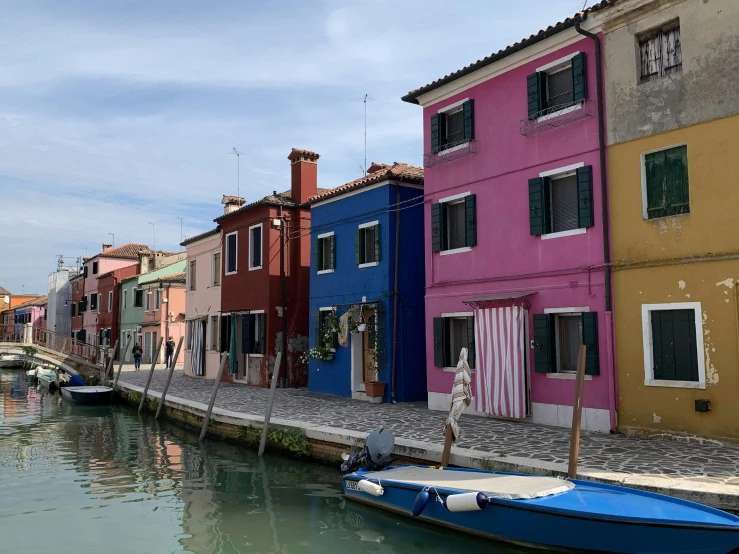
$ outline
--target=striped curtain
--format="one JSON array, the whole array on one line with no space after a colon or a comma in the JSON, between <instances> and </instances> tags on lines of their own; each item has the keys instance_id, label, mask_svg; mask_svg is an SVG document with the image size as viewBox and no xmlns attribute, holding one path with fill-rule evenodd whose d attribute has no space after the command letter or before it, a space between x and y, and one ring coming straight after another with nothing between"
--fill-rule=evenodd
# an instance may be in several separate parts
<instances>
[{"instance_id":1,"label":"striped curtain","mask_svg":"<svg viewBox=\"0 0 739 554\"><path fill-rule=\"evenodd\" d=\"M496 308L479 308L475 310L476 367L475 380L475 410L483 413L514 418L522 418L526 417L525 392L525 357L524 338L525 310L518 306Z\"/></svg>"},{"instance_id":2,"label":"striped curtain","mask_svg":"<svg viewBox=\"0 0 739 554\"><path fill-rule=\"evenodd\" d=\"M204 347L203 319L198 319L193 321L192 322L192 338L191 361L191 370L193 375L200 376L204 375L203 359Z\"/></svg>"}]
</instances>

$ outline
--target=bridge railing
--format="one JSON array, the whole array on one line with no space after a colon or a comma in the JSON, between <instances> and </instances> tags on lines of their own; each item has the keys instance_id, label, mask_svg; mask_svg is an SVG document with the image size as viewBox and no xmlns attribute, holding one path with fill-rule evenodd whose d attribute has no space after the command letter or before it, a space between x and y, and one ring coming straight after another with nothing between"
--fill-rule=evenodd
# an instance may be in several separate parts
<instances>
[{"instance_id":1,"label":"bridge railing","mask_svg":"<svg viewBox=\"0 0 739 554\"><path fill-rule=\"evenodd\" d=\"M24 325L4 324L0 324L0 342L21 343L25 342L24 338Z\"/></svg>"},{"instance_id":2,"label":"bridge railing","mask_svg":"<svg viewBox=\"0 0 739 554\"><path fill-rule=\"evenodd\" d=\"M32 343L44 346L65 355L72 355L96 364L103 364L108 350L106 347L92 345L65 335L41 328L33 327L32 332Z\"/></svg>"}]
</instances>

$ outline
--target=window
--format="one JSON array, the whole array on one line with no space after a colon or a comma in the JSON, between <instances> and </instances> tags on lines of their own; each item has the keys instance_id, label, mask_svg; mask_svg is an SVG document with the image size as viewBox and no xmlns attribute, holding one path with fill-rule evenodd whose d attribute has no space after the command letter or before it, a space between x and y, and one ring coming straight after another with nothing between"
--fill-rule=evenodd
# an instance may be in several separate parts
<instances>
[{"instance_id":1,"label":"window","mask_svg":"<svg viewBox=\"0 0 739 554\"><path fill-rule=\"evenodd\" d=\"M88 277L88 267L86 264L83 269L83 277L86 278Z\"/></svg>"},{"instance_id":2,"label":"window","mask_svg":"<svg viewBox=\"0 0 739 554\"><path fill-rule=\"evenodd\" d=\"M225 274L228 275L233 274L237 272L237 246L238 240L237 233L235 232L226 235L226 269Z\"/></svg>"},{"instance_id":3,"label":"window","mask_svg":"<svg viewBox=\"0 0 739 554\"><path fill-rule=\"evenodd\" d=\"M360 225L356 233L356 260L357 264L360 268L365 267L376 266L380 260L380 229L379 222L375 221L373 222Z\"/></svg>"},{"instance_id":4,"label":"window","mask_svg":"<svg viewBox=\"0 0 739 554\"><path fill-rule=\"evenodd\" d=\"M681 71L682 67L682 58L679 21L675 21L665 26L647 33L639 37L640 67L641 83L670 74Z\"/></svg>"},{"instance_id":5,"label":"window","mask_svg":"<svg viewBox=\"0 0 739 554\"><path fill-rule=\"evenodd\" d=\"M315 250L315 265L317 273L327 273L332 272L335 268L335 237L333 232L328 233L317 235Z\"/></svg>"},{"instance_id":6,"label":"window","mask_svg":"<svg viewBox=\"0 0 739 554\"><path fill-rule=\"evenodd\" d=\"M249 261L249 269L252 270L260 269L262 266L262 223L249 228L249 244L250 248Z\"/></svg>"},{"instance_id":7,"label":"window","mask_svg":"<svg viewBox=\"0 0 739 554\"><path fill-rule=\"evenodd\" d=\"M128 291L126 290L124 290L122 294L123 298L122 305L123 303L122 309L125 310L127 309L127 305Z\"/></svg>"},{"instance_id":8,"label":"window","mask_svg":"<svg viewBox=\"0 0 739 554\"><path fill-rule=\"evenodd\" d=\"M98 300L97 299L98 295L96 293L92 293L90 296L90 304L91 310L96 311L97 309Z\"/></svg>"},{"instance_id":9,"label":"window","mask_svg":"<svg viewBox=\"0 0 739 554\"><path fill-rule=\"evenodd\" d=\"M444 314L440 317L433 320L434 343L434 366L439 367L445 367L449 368L456 367L462 347L468 349L468 364L471 370L475 368L475 361L474 315L465 313L463 314Z\"/></svg>"},{"instance_id":10,"label":"window","mask_svg":"<svg viewBox=\"0 0 739 554\"><path fill-rule=\"evenodd\" d=\"M139 308L143 307L143 290L139 288L138 288L133 289L134 306L135 308Z\"/></svg>"},{"instance_id":11,"label":"window","mask_svg":"<svg viewBox=\"0 0 739 554\"><path fill-rule=\"evenodd\" d=\"M209 349L217 352L219 345L219 319L217 315L212 315L214 316L210 316L210 322Z\"/></svg>"},{"instance_id":12,"label":"window","mask_svg":"<svg viewBox=\"0 0 739 554\"><path fill-rule=\"evenodd\" d=\"M79 289L80 284L78 280L75 284L76 284L76 292L79 292L80 288Z\"/></svg>"},{"instance_id":13,"label":"window","mask_svg":"<svg viewBox=\"0 0 739 554\"><path fill-rule=\"evenodd\" d=\"M697 302L642 305L642 326L644 346L645 384L649 386L660 386L694 388L705 388L705 370L701 304Z\"/></svg>"},{"instance_id":14,"label":"window","mask_svg":"<svg viewBox=\"0 0 739 554\"><path fill-rule=\"evenodd\" d=\"M465 193L449 198L440 200L440 202L431 206L432 234L432 252L456 251L469 248L476 245L477 232L476 227L476 195Z\"/></svg>"},{"instance_id":15,"label":"window","mask_svg":"<svg viewBox=\"0 0 739 554\"><path fill-rule=\"evenodd\" d=\"M161 299L161 289L156 289L155 292L155 301L154 310L158 310L160 309Z\"/></svg>"},{"instance_id":16,"label":"window","mask_svg":"<svg viewBox=\"0 0 739 554\"><path fill-rule=\"evenodd\" d=\"M71 303L70 308L70 313L71 317L75 317L75 303ZM7 320L7 315L6 318ZM7 321L6 322L7 324Z\"/></svg>"},{"instance_id":17,"label":"window","mask_svg":"<svg viewBox=\"0 0 739 554\"><path fill-rule=\"evenodd\" d=\"M431 117L430 130L432 152L436 153L462 145L474 139L474 101L470 99L447 106Z\"/></svg>"},{"instance_id":18,"label":"window","mask_svg":"<svg viewBox=\"0 0 739 554\"><path fill-rule=\"evenodd\" d=\"M335 350L337 345L337 334L329 331L335 317L335 312L334 308L320 308L316 316L315 327L315 345Z\"/></svg>"},{"instance_id":19,"label":"window","mask_svg":"<svg viewBox=\"0 0 739 554\"><path fill-rule=\"evenodd\" d=\"M586 361L585 374L590 375L599 375L599 362L597 312L584 311L588 308L555 308L546 310L544 314L533 314L533 335L535 370L539 373L576 373L580 346L586 345Z\"/></svg>"},{"instance_id":20,"label":"window","mask_svg":"<svg viewBox=\"0 0 739 554\"><path fill-rule=\"evenodd\" d=\"M571 231L585 232L585 228L594 226L592 175L592 167L580 164L543 172L538 178L529 179L529 203L530 235L550 235L542 238L553 238L558 233L574 234Z\"/></svg>"},{"instance_id":21,"label":"window","mask_svg":"<svg viewBox=\"0 0 739 554\"><path fill-rule=\"evenodd\" d=\"M151 293L150 291L146 291L145 298L145 311L150 311L150 303Z\"/></svg>"},{"instance_id":22,"label":"window","mask_svg":"<svg viewBox=\"0 0 739 554\"><path fill-rule=\"evenodd\" d=\"M188 283L188 291L196 291L196 260L192 260L189 262Z\"/></svg>"},{"instance_id":23,"label":"window","mask_svg":"<svg viewBox=\"0 0 739 554\"><path fill-rule=\"evenodd\" d=\"M564 58L553 62L537 69L537 71L527 77L528 118L533 119L554 114L561 115L561 110L572 107L570 111L579 107L579 103L585 100L587 96L585 54L579 52Z\"/></svg>"},{"instance_id":24,"label":"window","mask_svg":"<svg viewBox=\"0 0 739 554\"><path fill-rule=\"evenodd\" d=\"M650 219L690 213L687 150L686 144L654 152L643 154L643 194L646 198L646 208L645 219Z\"/></svg>"},{"instance_id":25,"label":"window","mask_svg":"<svg viewBox=\"0 0 739 554\"><path fill-rule=\"evenodd\" d=\"M253 355L262 355L266 353L266 314L262 312L260 313L253 313L242 315L242 353Z\"/></svg>"},{"instance_id":26,"label":"window","mask_svg":"<svg viewBox=\"0 0 739 554\"><path fill-rule=\"evenodd\" d=\"M92 274L94 275L98 274L98 261L94 261L92 265Z\"/></svg>"},{"instance_id":27,"label":"window","mask_svg":"<svg viewBox=\"0 0 739 554\"><path fill-rule=\"evenodd\" d=\"M108 295L108 312L112 312L113 310L113 291L111 290Z\"/></svg>"},{"instance_id":28,"label":"window","mask_svg":"<svg viewBox=\"0 0 739 554\"><path fill-rule=\"evenodd\" d=\"M212 265L212 287L219 287L221 284L221 252L217 252L213 254Z\"/></svg>"}]
</instances>

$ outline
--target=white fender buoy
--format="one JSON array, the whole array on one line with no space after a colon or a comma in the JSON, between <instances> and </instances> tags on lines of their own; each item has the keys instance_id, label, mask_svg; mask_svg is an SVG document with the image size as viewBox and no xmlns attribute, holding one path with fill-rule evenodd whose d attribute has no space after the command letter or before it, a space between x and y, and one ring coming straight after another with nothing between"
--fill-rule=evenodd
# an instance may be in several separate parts
<instances>
[{"instance_id":1,"label":"white fender buoy","mask_svg":"<svg viewBox=\"0 0 739 554\"><path fill-rule=\"evenodd\" d=\"M384 490L382 486L376 483L374 483L366 479L363 479L358 481L357 485L358 489L374 496L381 496L384 494Z\"/></svg>"},{"instance_id":2,"label":"white fender buoy","mask_svg":"<svg viewBox=\"0 0 739 554\"><path fill-rule=\"evenodd\" d=\"M486 495L479 493L467 493L451 495L447 496L446 501L446 507L451 512L474 511L484 509L488 503L488 499Z\"/></svg>"}]
</instances>

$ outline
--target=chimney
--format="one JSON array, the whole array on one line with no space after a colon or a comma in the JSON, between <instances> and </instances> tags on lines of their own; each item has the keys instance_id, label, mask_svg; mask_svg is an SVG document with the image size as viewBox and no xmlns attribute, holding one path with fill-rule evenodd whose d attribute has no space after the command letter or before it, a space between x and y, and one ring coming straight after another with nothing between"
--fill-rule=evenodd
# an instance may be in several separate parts
<instances>
[{"instance_id":1,"label":"chimney","mask_svg":"<svg viewBox=\"0 0 739 554\"><path fill-rule=\"evenodd\" d=\"M320 156L316 153L310 151L293 148L288 157L291 163L291 197L292 201L298 204L303 204L311 197L317 194L317 161Z\"/></svg>"},{"instance_id":2,"label":"chimney","mask_svg":"<svg viewBox=\"0 0 739 554\"><path fill-rule=\"evenodd\" d=\"M112 244L107 244L103 243L102 246L102 252L105 252L111 249L112 249Z\"/></svg>"},{"instance_id":3,"label":"chimney","mask_svg":"<svg viewBox=\"0 0 739 554\"><path fill-rule=\"evenodd\" d=\"M224 206L224 215L228 214L239 209L239 208L245 204L245 200L243 197L237 196L224 195L221 202Z\"/></svg>"},{"instance_id":4,"label":"chimney","mask_svg":"<svg viewBox=\"0 0 739 554\"><path fill-rule=\"evenodd\" d=\"M384 164L376 162L372 162L370 166L367 170L367 174L372 174L384 169L387 169L391 167L387 164Z\"/></svg>"}]
</instances>

